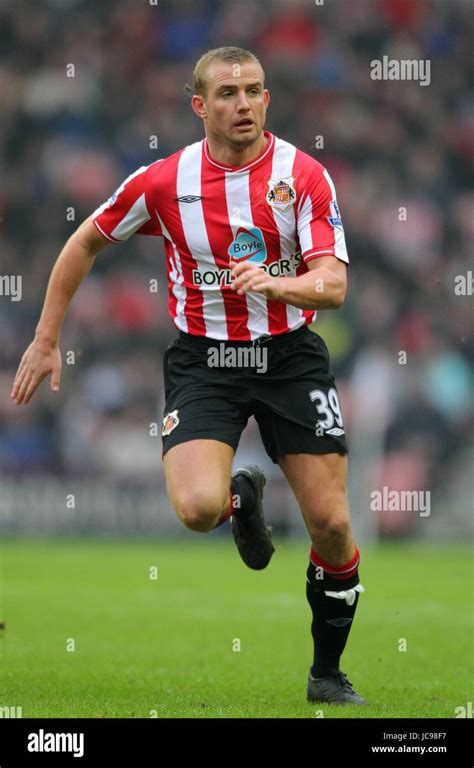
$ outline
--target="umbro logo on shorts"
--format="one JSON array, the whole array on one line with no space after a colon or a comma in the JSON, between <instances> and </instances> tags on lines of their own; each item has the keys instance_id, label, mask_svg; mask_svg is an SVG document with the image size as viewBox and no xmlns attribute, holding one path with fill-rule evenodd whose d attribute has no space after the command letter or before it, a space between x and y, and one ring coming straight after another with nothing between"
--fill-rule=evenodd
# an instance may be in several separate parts
<instances>
[{"instance_id":1,"label":"umbro logo on shorts","mask_svg":"<svg viewBox=\"0 0 474 768\"><path fill-rule=\"evenodd\" d=\"M326 434L334 435L335 436L339 436L345 434L345 432L344 430L337 427L335 427L329 430L326 430Z\"/></svg>"}]
</instances>

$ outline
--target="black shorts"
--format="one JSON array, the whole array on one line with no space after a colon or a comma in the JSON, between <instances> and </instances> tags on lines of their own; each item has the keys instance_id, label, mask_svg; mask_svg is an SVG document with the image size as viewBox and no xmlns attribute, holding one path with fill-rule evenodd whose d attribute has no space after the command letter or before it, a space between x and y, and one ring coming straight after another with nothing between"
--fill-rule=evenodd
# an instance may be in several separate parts
<instances>
[{"instance_id":1,"label":"black shorts","mask_svg":"<svg viewBox=\"0 0 474 768\"><path fill-rule=\"evenodd\" d=\"M331 371L328 349L322 338L304 326L294 331L253 342L219 341L183 333L166 349L163 362L166 400L162 425L163 456L172 446L195 439L212 439L226 443L236 450L249 417L253 415L257 421L265 450L275 464L279 456L289 453L315 454L334 453L344 454L348 452L334 377Z\"/></svg>"}]
</instances>

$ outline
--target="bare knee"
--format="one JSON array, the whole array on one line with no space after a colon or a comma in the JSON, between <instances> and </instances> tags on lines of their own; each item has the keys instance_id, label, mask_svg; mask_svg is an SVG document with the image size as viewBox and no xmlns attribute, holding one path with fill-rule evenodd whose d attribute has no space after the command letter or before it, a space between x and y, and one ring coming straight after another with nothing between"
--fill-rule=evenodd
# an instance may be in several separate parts
<instances>
[{"instance_id":1,"label":"bare knee","mask_svg":"<svg viewBox=\"0 0 474 768\"><path fill-rule=\"evenodd\" d=\"M195 491L191 493L181 493L179 499L173 500L173 505L178 516L183 524L191 530L201 532L207 532L213 529L219 518L224 513L226 500L220 498L203 491Z\"/></svg>"},{"instance_id":2,"label":"bare knee","mask_svg":"<svg viewBox=\"0 0 474 768\"><path fill-rule=\"evenodd\" d=\"M310 535L316 539L323 540L332 546L336 547L344 545L351 533L351 527L349 518L347 514L336 513L320 516L315 516L310 523Z\"/></svg>"}]
</instances>

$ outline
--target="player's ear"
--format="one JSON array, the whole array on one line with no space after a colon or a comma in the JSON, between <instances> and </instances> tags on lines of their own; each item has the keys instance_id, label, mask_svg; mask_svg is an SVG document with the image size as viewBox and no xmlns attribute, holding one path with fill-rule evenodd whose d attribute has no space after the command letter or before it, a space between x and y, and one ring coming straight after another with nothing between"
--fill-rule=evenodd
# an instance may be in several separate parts
<instances>
[{"instance_id":1,"label":"player's ear","mask_svg":"<svg viewBox=\"0 0 474 768\"><path fill-rule=\"evenodd\" d=\"M207 117L207 112L204 101L203 97L196 94L192 96L191 103L192 108L196 115L201 118Z\"/></svg>"}]
</instances>

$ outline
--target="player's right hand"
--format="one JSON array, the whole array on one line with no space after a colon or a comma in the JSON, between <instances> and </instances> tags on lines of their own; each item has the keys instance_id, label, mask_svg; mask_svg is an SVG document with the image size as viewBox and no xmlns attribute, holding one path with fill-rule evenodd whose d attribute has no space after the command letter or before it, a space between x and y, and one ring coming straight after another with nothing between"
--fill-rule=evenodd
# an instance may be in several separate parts
<instances>
[{"instance_id":1,"label":"player's right hand","mask_svg":"<svg viewBox=\"0 0 474 768\"><path fill-rule=\"evenodd\" d=\"M27 404L39 385L46 376L51 372L51 389L59 392L61 371L61 354L58 345L49 343L36 337L24 353L19 365L14 381L11 396L17 405Z\"/></svg>"}]
</instances>

